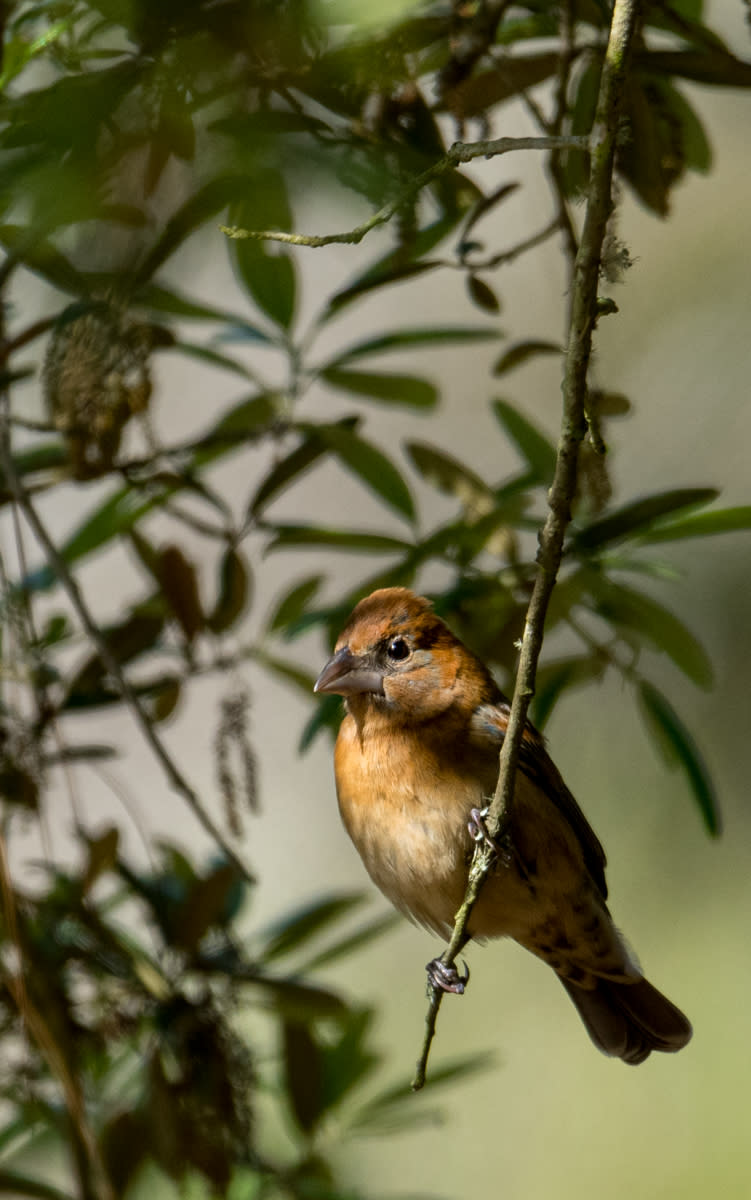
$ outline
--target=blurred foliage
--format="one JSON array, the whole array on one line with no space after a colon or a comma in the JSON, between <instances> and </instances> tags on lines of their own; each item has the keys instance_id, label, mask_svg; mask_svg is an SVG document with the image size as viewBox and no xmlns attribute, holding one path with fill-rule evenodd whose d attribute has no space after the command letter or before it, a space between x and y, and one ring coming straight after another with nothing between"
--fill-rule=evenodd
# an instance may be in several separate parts
<instances>
[{"instance_id":1,"label":"blurred foliage","mask_svg":"<svg viewBox=\"0 0 751 1200\"><path fill-rule=\"evenodd\" d=\"M416 373L378 366L378 356L497 341L501 300L491 273L547 241L560 238L571 275L577 240L576 199L587 189L587 154L573 149L546 155L552 218L515 247L486 246L483 222L517 191L510 182L487 194L460 168L436 176L419 194L409 185L458 138L490 136L510 102L523 104L543 135L590 132L610 12L601 0L403 4L388 22L374 5L359 25L356 6L299 0L26 0L0 4L3 57L0 75L1 504L9 512L75 487L89 511L48 561L31 570L17 525L20 577L4 564L0 752L4 845L18 819L42 819L55 770L69 761L94 766L117 752L108 744L71 742L70 714L90 717L126 699L154 731L179 711L192 682L212 671L230 677L214 741L218 800L232 838L257 800L247 694L236 683L236 666L248 661L309 695L314 678L282 645L315 628L331 643L354 600L381 584L418 584L425 567L439 565L448 583L435 598L437 610L509 684L535 569L534 545L557 452L537 421L507 397L490 397L500 447L513 446L519 464L509 477L487 478L432 441L409 440L402 459L367 434L369 404L433 412L439 387ZM359 898L330 897L247 940L235 923L254 886L226 857L201 871L174 846L159 846L149 874L123 861L115 827L93 836L80 828L78 872L48 867L47 883L32 893L12 884L4 854L0 1034L3 1060L0 1192L58 1199L123 1196L149 1164L176 1181L203 1178L213 1195L345 1197L321 1133L334 1113L340 1136L391 1131L427 1116L399 1085L374 1095L371 1015L306 978L386 930L389 919L341 929ZM628 397L592 383L574 518L548 624L573 633L578 650L541 664L533 715L542 726L563 693L617 671L634 691L647 729L668 766L682 769L709 832L719 830L717 803L701 752L674 705L647 675L656 650L697 687L711 687L712 670L703 647L660 596L674 574L651 547L751 528L751 508L722 509L711 487L680 489L613 504L606 452L607 424L630 410ZM702 0L646 3L626 104L616 172L643 205L664 218L679 180L712 166L711 146L682 81L748 89L751 71L702 20ZM317 312L304 328L296 251L264 242L222 239L219 221L256 230L303 229L309 189L345 188L374 209L397 200L392 246L334 295L317 296ZM318 348L339 317L394 284L448 269L462 273L475 322L382 329L332 352ZM237 382L231 402L207 399L204 426L170 443L161 438L154 358L181 355ZM303 478L333 462L368 491L383 514L379 528L280 520ZM379 560L350 593L330 601L324 567L291 576L266 619L255 610L254 572L276 550L350 553ZM131 557L135 595L118 615L98 622L94 597L79 593L99 637L93 641L63 601L84 561L116 547ZM241 297L232 308L211 304L174 283L196 243L229 257ZM17 1156L53 1137L70 1148L70 1184L60 1190L16 1166ZM493 374L510 386L516 370L564 348L535 331L499 352ZM290 1133L285 1155L267 1156L258 1109L280 1108ZM215 469L230 457L247 459L247 492L236 505ZM425 528L414 495L417 479L443 496L444 519ZM614 228L602 266L604 292L629 264ZM339 720L339 702L331 697L315 708L301 745ZM239 1032L247 1007L264 1011L271 1049ZM23 287L31 275L44 286L49 317L28 312ZM464 1062L435 1073L433 1087L479 1065ZM316 415L313 399L342 403L338 417ZM604 294L600 316L617 310Z\"/></svg>"}]
</instances>

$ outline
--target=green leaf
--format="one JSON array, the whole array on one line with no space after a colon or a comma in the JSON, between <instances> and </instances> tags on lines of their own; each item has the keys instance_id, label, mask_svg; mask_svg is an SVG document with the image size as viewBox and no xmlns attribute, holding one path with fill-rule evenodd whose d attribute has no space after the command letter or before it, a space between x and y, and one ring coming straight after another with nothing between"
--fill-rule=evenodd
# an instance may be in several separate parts
<instances>
[{"instance_id":1,"label":"green leaf","mask_svg":"<svg viewBox=\"0 0 751 1200\"><path fill-rule=\"evenodd\" d=\"M466 285L469 296L473 303L482 310L492 314L500 313L501 305L495 292L487 283L474 274L468 274L466 278Z\"/></svg>"},{"instance_id":2,"label":"green leaf","mask_svg":"<svg viewBox=\"0 0 751 1200\"><path fill-rule=\"evenodd\" d=\"M329 729L333 736L336 731L342 719L342 706L340 697L332 695L322 697L302 731L297 751L302 755L310 746L322 730Z\"/></svg>"},{"instance_id":3,"label":"green leaf","mask_svg":"<svg viewBox=\"0 0 751 1200\"><path fill-rule=\"evenodd\" d=\"M296 298L296 278L294 262L289 252L278 245L252 239L230 239L229 248L239 279L259 308L278 325L288 330L293 322ZM243 199L234 205L229 218L230 224L252 231L288 229L293 221L283 174L279 170L258 168L255 173L252 186L246 188Z\"/></svg>"},{"instance_id":4,"label":"green leaf","mask_svg":"<svg viewBox=\"0 0 751 1200\"><path fill-rule=\"evenodd\" d=\"M410 375L378 373L344 370L334 367L327 367L321 372L321 376L331 385L337 388L383 402L401 404L413 407L426 409L434 407L438 398L438 392L435 386L427 381Z\"/></svg>"},{"instance_id":5,"label":"green leaf","mask_svg":"<svg viewBox=\"0 0 751 1200\"><path fill-rule=\"evenodd\" d=\"M241 363L208 347L184 341L175 341L173 349L177 352L206 363L210 366L225 370L241 376L246 379L253 379L253 373Z\"/></svg>"},{"instance_id":6,"label":"green leaf","mask_svg":"<svg viewBox=\"0 0 751 1200\"><path fill-rule=\"evenodd\" d=\"M493 375L500 376L523 364L533 357L543 355L562 355L563 351L559 344L543 340L526 340L515 343L502 355L493 368Z\"/></svg>"},{"instance_id":7,"label":"green leaf","mask_svg":"<svg viewBox=\"0 0 751 1200\"><path fill-rule=\"evenodd\" d=\"M324 1108L322 1092L322 1061L318 1044L310 1028L301 1022L285 1021L283 1025L283 1053L285 1088L292 1112L301 1130L309 1136L323 1114Z\"/></svg>"},{"instance_id":8,"label":"green leaf","mask_svg":"<svg viewBox=\"0 0 751 1200\"><path fill-rule=\"evenodd\" d=\"M656 601L632 588L601 578L593 592L595 610L605 620L634 630L659 650L667 654L681 671L696 684L705 689L711 688L713 681L712 666L704 649L691 631L672 613Z\"/></svg>"},{"instance_id":9,"label":"green leaf","mask_svg":"<svg viewBox=\"0 0 751 1200\"><path fill-rule=\"evenodd\" d=\"M432 446L411 440L406 446L407 452L419 474L436 488L455 497L466 507L484 500L493 500L493 491L475 472L455 458Z\"/></svg>"},{"instance_id":10,"label":"green leaf","mask_svg":"<svg viewBox=\"0 0 751 1200\"><path fill-rule=\"evenodd\" d=\"M309 424L297 427L305 436L301 444L283 458L276 462L269 474L263 479L249 503L247 510L247 517L258 517L270 502L294 480L306 471L329 450L326 440L320 434L319 427ZM348 417L335 424L346 430L354 430L359 422L359 417Z\"/></svg>"},{"instance_id":11,"label":"green leaf","mask_svg":"<svg viewBox=\"0 0 751 1200\"><path fill-rule=\"evenodd\" d=\"M572 656L547 664L539 669L536 677L535 694L532 704L531 718L540 731L544 728L557 702L564 690L586 683L601 677L604 669L604 663L592 655L584 657Z\"/></svg>"},{"instance_id":12,"label":"green leaf","mask_svg":"<svg viewBox=\"0 0 751 1200\"><path fill-rule=\"evenodd\" d=\"M462 115L466 118L484 113L549 78L559 69L559 56L557 52L548 51L540 53L504 57L502 69L495 65L491 70L479 71L467 78L463 78L456 92ZM452 89L447 89L440 105L441 109L452 108Z\"/></svg>"},{"instance_id":13,"label":"green leaf","mask_svg":"<svg viewBox=\"0 0 751 1200\"><path fill-rule=\"evenodd\" d=\"M320 573L307 578L296 584L286 593L278 603L269 621L268 628L270 632L285 629L298 621L305 612L309 603L319 589L324 577Z\"/></svg>"},{"instance_id":14,"label":"green leaf","mask_svg":"<svg viewBox=\"0 0 751 1200\"><path fill-rule=\"evenodd\" d=\"M444 326L438 327L404 329L366 339L353 345L325 366L324 371L329 370L353 359L371 355L400 350L405 348L478 343L498 339L501 335L499 331L491 327L461 326Z\"/></svg>"},{"instance_id":15,"label":"green leaf","mask_svg":"<svg viewBox=\"0 0 751 1200\"><path fill-rule=\"evenodd\" d=\"M0 1191L8 1195L15 1195L28 1197L32 1200L74 1200L71 1194L45 1181L34 1179L14 1170L3 1168L0 1171Z\"/></svg>"},{"instance_id":16,"label":"green leaf","mask_svg":"<svg viewBox=\"0 0 751 1200\"><path fill-rule=\"evenodd\" d=\"M16 256L28 269L39 275L59 290L77 295L85 295L88 289L85 277L81 275L68 259L46 237L32 234L28 228L20 225L5 224L0 226L0 243L12 256Z\"/></svg>"},{"instance_id":17,"label":"green leaf","mask_svg":"<svg viewBox=\"0 0 751 1200\"><path fill-rule=\"evenodd\" d=\"M651 540L651 527L668 514L687 508L708 504L720 494L715 488L686 488L666 491L630 503L576 531L571 540L570 548L576 551L590 551L632 536L636 533L646 534L647 540Z\"/></svg>"},{"instance_id":18,"label":"green leaf","mask_svg":"<svg viewBox=\"0 0 751 1200\"><path fill-rule=\"evenodd\" d=\"M242 556L235 548L230 546L223 553L220 565L217 601L213 610L206 620L207 627L214 633L219 634L232 627L248 608L251 588L251 577L248 565Z\"/></svg>"},{"instance_id":19,"label":"green leaf","mask_svg":"<svg viewBox=\"0 0 751 1200\"><path fill-rule=\"evenodd\" d=\"M339 939L311 958L305 961L301 968L301 973L306 974L332 964L340 959L351 955L400 924L402 919L397 912L375 918L351 934Z\"/></svg>"},{"instance_id":20,"label":"green leaf","mask_svg":"<svg viewBox=\"0 0 751 1200\"><path fill-rule=\"evenodd\" d=\"M518 410L502 400L497 400L492 403L492 408L497 418L516 445L538 482L549 486L552 481L555 470L556 458L556 450L552 443L525 417Z\"/></svg>"},{"instance_id":21,"label":"green leaf","mask_svg":"<svg viewBox=\"0 0 751 1200\"><path fill-rule=\"evenodd\" d=\"M316 937L366 902L368 898L366 893L359 892L326 896L291 912L274 922L262 935L261 959L265 962L275 961L303 947Z\"/></svg>"},{"instance_id":22,"label":"green leaf","mask_svg":"<svg viewBox=\"0 0 751 1200\"><path fill-rule=\"evenodd\" d=\"M299 546L325 546L329 548L374 553L408 552L413 548L409 543L389 536L354 530L335 530L299 524L282 524L271 527L275 536L267 548L267 552L274 550Z\"/></svg>"},{"instance_id":23,"label":"green leaf","mask_svg":"<svg viewBox=\"0 0 751 1200\"><path fill-rule=\"evenodd\" d=\"M135 303L156 313L169 315L181 318L226 323L252 329L255 341L272 345L272 339L258 327L248 327L244 317L232 312L204 304L193 299L177 289L165 287L154 282L150 282L138 290L133 297Z\"/></svg>"},{"instance_id":24,"label":"green leaf","mask_svg":"<svg viewBox=\"0 0 751 1200\"><path fill-rule=\"evenodd\" d=\"M639 50L634 55L634 66L641 72L669 77L676 76L700 83L738 88L751 88L751 64L739 59L723 49L704 49L700 50Z\"/></svg>"},{"instance_id":25,"label":"green leaf","mask_svg":"<svg viewBox=\"0 0 751 1200\"><path fill-rule=\"evenodd\" d=\"M182 243L208 221L222 211L235 198L253 187L253 180L246 175L229 173L215 178L193 192L171 217L136 273L134 284L139 290L145 288L156 272L174 253Z\"/></svg>"},{"instance_id":26,"label":"green leaf","mask_svg":"<svg viewBox=\"0 0 751 1200\"><path fill-rule=\"evenodd\" d=\"M705 763L693 738L665 696L646 680L639 684L639 696L647 727L654 739L658 749L670 767L681 766L687 777L707 829L711 836L718 836L721 831L721 821L715 789Z\"/></svg>"},{"instance_id":27,"label":"green leaf","mask_svg":"<svg viewBox=\"0 0 751 1200\"><path fill-rule=\"evenodd\" d=\"M267 670L291 684L299 690L308 698L312 697L315 678L312 674L300 668L294 664L259 650L253 656L254 660Z\"/></svg>"},{"instance_id":28,"label":"green leaf","mask_svg":"<svg viewBox=\"0 0 751 1200\"><path fill-rule=\"evenodd\" d=\"M359 478L396 511L409 520L414 520L415 512L412 497L401 475L389 459L378 449L351 430L340 424L309 426L300 425L299 428L316 436L332 451L344 466Z\"/></svg>"},{"instance_id":29,"label":"green leaf","mask_svg":"<svg viewBox=\"0 0 751 1200\"><path fill-rule=\"evenodd\" d=\"M751 506L740 506L731 508L687 516L683 519L669 524L660 525L644 534L644 541L651 544L688 538L708 536L751 529Z\"/></svg>"}]
</instances>

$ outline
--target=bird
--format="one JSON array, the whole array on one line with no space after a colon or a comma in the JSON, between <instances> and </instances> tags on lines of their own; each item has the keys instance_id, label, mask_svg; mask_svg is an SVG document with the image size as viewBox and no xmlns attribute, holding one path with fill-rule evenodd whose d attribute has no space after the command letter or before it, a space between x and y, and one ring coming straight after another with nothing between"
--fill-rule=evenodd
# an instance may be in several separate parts
<instances>
[{"instance_id":1,"label":"bird","mask_svg":"<svg viewBox=\"0 0 751 1200\"><path fill-rule=\"evenodd\" d=\"M342 695L346 710L335 742L334 761L336 791L342 821L374 883L398 910L436 934L448 939L464 896L475 840L488 837L483 818L495 788L510 706L486 665L452 633L427 599L402 586L374 590L356 605L313 687L317 693ZM507 834L469 919L467 941L509 937L554 969L599 1051L635 1066L655 1051L676 1052L688 1043L693 1031L685 1015L646 979L635 956L608 911L605 851L548 753L542 736L528 720L523 732ZM467 977L435 960L427 966L431 983L448 991L463 992Z\"/></svg>"}]
</instances>

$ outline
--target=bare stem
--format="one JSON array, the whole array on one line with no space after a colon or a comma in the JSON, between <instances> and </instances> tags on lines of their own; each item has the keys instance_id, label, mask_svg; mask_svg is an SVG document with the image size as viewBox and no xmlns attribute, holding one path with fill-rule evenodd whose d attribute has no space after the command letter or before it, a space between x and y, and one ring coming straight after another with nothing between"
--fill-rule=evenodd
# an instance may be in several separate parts
<instances>
[{"instance_id":1,"label":"bare stem","mask_svg":"<svg viewBox=\"0 0 751 1200\"><path fill-rule=\"evenodd\" d=\"M407 182L395 198L375 213L366 221L348 232L326 235L308 235L277 231L253 231L237 227L220 226L221 231L233 239L271 240L287 244L317 248L333 244L359 244L371 230L391 220L404 204L431 182L458 165L480 158L490 158L513 151L528 150L542 150L555 151L577 149L585 151L589 148L589 139L581 136L555 137L531 137L517 138L507 137L469 143L455 142L443 157L425 171Z\"/></svg>"},{"instance_id":2,"label":"bare stem","mask_svg":"<svg viewBox=\"0 0 751 1200\"><path fill-rule=\"evenodd\" d=\"M576 486L578 450L586 430L585 406L587 373L597 312L597 293L602 245L611 208L611 189L617 130L628 60L640 9L639 0L615 0L609 39L602 70L596 114L588 145L591 157L588 197L581 239L574 264L570 320L563 384L563 412L555 473L548 499L548 515L539 536L538 568L528 609L510 717L500 756L499 779L486 821L491 840L508 833L512 822L515 773L530 700L534 693L537 663L542 645L545 617L562 556L563 543ZM465 898L458 913L452 937L441 961L452 967L460 948L467 942L467 923L492 861L492 852L480 843L473 858ZM424 1086L427 1062L443 993L431 987L423 1045L412 1086L416 1090Z\"/></svg>"}]
</instances>

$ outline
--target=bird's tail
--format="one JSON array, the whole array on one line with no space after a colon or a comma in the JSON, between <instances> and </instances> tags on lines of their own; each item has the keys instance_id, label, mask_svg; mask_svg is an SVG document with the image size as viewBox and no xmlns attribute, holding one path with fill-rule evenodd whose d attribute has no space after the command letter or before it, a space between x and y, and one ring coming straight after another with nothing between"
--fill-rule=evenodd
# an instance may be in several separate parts
<instances>
[{"instance_id":1,"label":"bird's tail","mask_svg":"<svg viewBox=\"0 0 751 1200\"><path fill-rule=\"evenodd\" d=\"M617 982L599 977L594 988L586 989L560 976L562 982L573 1002L594 1044L606 1055L617 1057L632 1065L642 1063L652 1051L676 1052L689 1042L692 1032L690 1023L683 1013L643 977L627 982Z\"/></svg>"}]
</instances>

